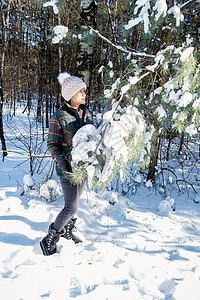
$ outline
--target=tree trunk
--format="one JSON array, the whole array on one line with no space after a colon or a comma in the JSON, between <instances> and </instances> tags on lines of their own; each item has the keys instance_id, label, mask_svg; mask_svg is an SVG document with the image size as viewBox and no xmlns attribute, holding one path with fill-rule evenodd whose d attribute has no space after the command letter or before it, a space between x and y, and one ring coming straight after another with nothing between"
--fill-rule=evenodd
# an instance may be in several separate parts
<instances>
[{"instance_id":1,"label":"tree trunk","mask_svg":"<svg viewBox=\"0 0 200 300\"><path fill-rule=\"evenodd\" d=\"M175 22L174 19L170 18L170 24L171 22L170 28L167 33L166 43L167 45L171 45L172 43L172 31L175 26ZM168 9L169 9L174 6L174 0L168 0L167 3Z\"/></svg>"},{"instance_id":2,"label":"tree trunk","mask_svg":"<svg viewBox=\"0 0 200 300\"><path fill-rule=\"evenodd\" d=\"M3 123L3 81L1 77L0 88L0 134L2 146L3 156L3 160L4 162L4 157L7 156L8 152L7 154L6 144L4 136Z\"/></svg>"},{"instance_id":3,"label":"tree trunk","mask_svg":"<svg viewBox=\"0 0 200 300\"><path fill-rule=\"evenodd\" d=\"M158 144L158 139L159 137L157 132L152 143L153 153L151 155L150 161L148 174L147 177L147 181L150 180L153 182L155 182L155 175L156 167L158 162L158 158L160 147L160 145L161 137Z\"/></svg>"},{"instance_id":4,"label":"tree trunk","mask_svg":"<svg viewBox=\"0 0 200 300\"><path fill-rule=\"evenodd\" d=\"M80 50L78 53L78 60L77 58L78 64L78 69L83 76L84 80L89 87L92 66L93 48L93 42L89 43L81 40L80 43ZM96 28L96 21L97 5L95 0L91 0L85 1L87 0L81 0L81 4L80 8L81 10L80 14L82 18L81 22L82 24L82 29L83 33L88 30L87 29L87 25L94 27L92 28Z\"/></svg>"},{"instance_id":5,"label":"tree trunk","mask_svg":"<svg viewBox=\"0 0 200 300\"><path fill-rule=\"evenodd\" d=\"M7 156L8 153L7 152L5 139L4 135L3 124L3 101L4 103L3 94L3 79L4 69L5 57L7 42L7 31L9 27L9 20L10 4L10 0L9 2L8 0L6 14L5 11L2 6L6 4L2 2L1 1L0 9L1 7L1 12L2 20L1 18L2 26L2 52L0 70L0 135L2 146L3 155L3 159L4 161L4 157Z\"/></svg>"},{"instance_id":6,"label":"tree trunk","mask_svg":"<svg viewBox=\"0 0 200 300\"><path fill-rule=\"evenodd\" d=\"M169 161L169 156L171 143L172 139L170 135L169 138L167 149L166 161Z\"/></svg>"},{"instance_id":7,"label":"tree trunk","mask_svg":"<svg viewBox=\"0 0 200 300\"><path fill-rule=\"evenodd\" d=\"M158 136L159 126L156 120L154 121L156 123L154 124L155 130L155 135L154 139L152 143L153 150L153 154L151 156L150 160L149 169L147 177L147 180L150 180L155 181L155 172L158 161L158 154L159 156L161 137L158 144L158 140L159 134ZM165 37L167 46L172 44L172 35L171 31L173 28L173 22L171 22L171 26L170 31L169 29L166 36ZM172 7L174 4L174 0L169 0L167 1L168 9ZM166 75L165 75L163 77L162 75L161 87L166 81ZM170 144L169 145L170 147Z\"/></svg>"},{"instance_id":8,"label":"tree trunk","mask_svg":"<svg viewBox=\"0 0 200 300\"><path fill-rule=\"evenodd\" d=\"M159 125L157 119L155 119L154 122L154 126L155 130L152 142L152 153L150 158L149 171L148 170L147 180L152 180L154 183L155 179L155 175L156 167L158 162L158 158L160 149L161 141L161 136L158 143L159 133Z\"/></svg>"},{"instance_id":9,"label":"tree trunk","mask_svg":"<svg viewBox=\"0 0 200 300\"><path fill-rule=\"evenodd\" d=\"M185 137L184 131L181 135L179 149L178 154L181 155L182 154L184 139L184 135Z\"/></svg>"}]
</instances>

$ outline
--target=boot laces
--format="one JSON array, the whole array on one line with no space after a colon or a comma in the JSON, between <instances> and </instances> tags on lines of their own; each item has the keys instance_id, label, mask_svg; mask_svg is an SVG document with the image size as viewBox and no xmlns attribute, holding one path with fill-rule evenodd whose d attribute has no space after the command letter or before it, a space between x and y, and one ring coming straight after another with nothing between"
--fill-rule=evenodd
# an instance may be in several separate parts
<instances>
[{"instance_id":1,"label":"boot laces","mask_svg":"<svg viewBox=\"0 0 200 300\"><path fill-rule=\"evenodd\" d=\"M69 223L68 225L67 223L66 231L66 235L68 239L71 239L73 236L72 230L73 232L77 231L77 227L76 229L75 225L73 225Z\"/></svg>"},{"instance_id":2,"label":"boot laces","mask_svg":"<svg viewBox=\"0 0 200 300\"><path fill-rule=\"evenodd\" d=\"M47 240L47 248L50 249L51 248L51 244L55 235L55 232L51 232L50 231L49 236Z\"/></svg>"},{"instance_id":3,"label":"boot laces","mask_svg":"<svg viewBox=\"0 0 200 300\"><path fill-rule=\"evenodd\" d=\"M49 238L48 239L47 244L48 250L50 248L53 238L53 234L54 233L50 234Z\"/></svg>"}]
</instances>

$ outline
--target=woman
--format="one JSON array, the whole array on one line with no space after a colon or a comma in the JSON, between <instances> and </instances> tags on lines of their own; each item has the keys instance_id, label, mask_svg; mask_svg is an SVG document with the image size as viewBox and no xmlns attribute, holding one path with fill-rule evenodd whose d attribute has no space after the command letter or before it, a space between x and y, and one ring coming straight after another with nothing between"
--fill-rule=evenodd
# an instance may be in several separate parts
<instances>
[{"instance_id":1,"label":"woman","mask_svg":"<svg viewBox=\"0 0 200 300\"><path fill-rule=\"evenodd\" d=\"M72 172L71 163L72 140L74 135L82 126L92 123L92 119L85 106L86 98L85 89L86 91L86 85L83 80L67 73L62 73L57 77L61 85L61 92L64 99L64 106L58 109L51 119L49 129L47 144L48 149L52 157L56 164L56 170L57 174L60 178L65 203L64 207L58 215L54 222L49 227L48 233L40 243L40 245L44 255L51 255L56 253L56 244L61 236L68 239L72 239L76 244L82 241L72 233L76 219L73 217L78 209L79 200L84 188L85 184L77 185L70 184L70 172Z\"/></svg>"}]
</instances>

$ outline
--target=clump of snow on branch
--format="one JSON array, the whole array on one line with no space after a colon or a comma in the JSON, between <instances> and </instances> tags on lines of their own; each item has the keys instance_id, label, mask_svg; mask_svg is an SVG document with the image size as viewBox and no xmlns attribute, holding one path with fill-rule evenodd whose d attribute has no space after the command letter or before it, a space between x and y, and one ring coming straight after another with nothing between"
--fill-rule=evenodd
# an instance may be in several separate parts
<instances>
[{"instance_id":1,"label":"clump of snow on branch","mask_svg":"<svg viewBox=\"0 0 200 300\"><path fill-rule=\"evenodd\" d=\"M136 84L139 80L139 78L137 76L133 77L130 76L128 80L129 82L129 83L121 88L121 94L125 94L130 88L132 85Z\"/></svg>"},{"instance_id":2,"label":"clump of snow on branch","mask_svg":"<svg viewBox=\"0 0 200 300\"><path fill-rule=\"evenodd\" d=\"M40 190L40 197L48 203L50 203L56 200L56 198L59 193L59 188L56 181L51 179L45 183L41 185Z\"/></svg>"},{"instance_id":3,"label":"clump of snow on branch","mask_svg":"<svg viewBox=\"0 0 200 300\"><path fill-rule=\"evenodd\" d=\"M194 109L200 107L200 98L198 98L198 99L194 101L193 105L192 105Z\"/></svg>"},{"instance_id":4,"label":"clump of snow on branch","mask_svg":"<svg viewBox=\"0 0 200 300\"><path fill-rule=\"evenodd\" d=\"M113 78L114 74L113 70L112 72L111 70L109 73L110 78Z\"/></svg>"},{"instance_id":5,"label":"clump of snow on branch","mask_svg":"<svg viewBox=\"0 0 200 300\"><path fill-rule=\"evenodd\" d=\"M113 68L113 64L111 60L110 62L109 60L108 65L110 68Z\"/></svg>"},{"instance_id":6,"label":"clump of snow on branch","mask_svg":"<svg viewBox=\"0 0 200 300\"><path fill-rule=\"evenodd\" d=\"M193 96L192 94L188 92L184 92L180 98L178 104L179 107L185 107L189 105L192 101L193 100Z\"/></svg>"},{"instance_id":7,"label":"clump of snow on branch","mask_svg":"<svg viewBox=\"0 0 200 300\"><path fill-rule=\"evenodd\" d=\"M195 124L192 124L190 125L185 128L185 132L191 136L196 135L198 133L197 128L193 125Z\"/></svg>"},{"instance_id":8,"label":"clump of snow on branch","mask_svg":"<svg viewBox=\"0 0 200 300\"><path fill-rule=\"evenodd\" d=\"M150 2L147 0L141 1L137 0L139 1L136 1L136 8L134 10L134 15L136 15L137 14L139 9L141 8L139 15L136 22L135 23L133 18L133 24L132 22L127 25L127 27L125 24L125 29L130 29L133 25L134 22L134 26L142 22L144 23L144 31L146 34L149 30L150 23L149 18L149 12L148 12L150 9Z\"/></svg>"},{"instance_id":9,"label":"clump of snow on branch","mask_svg":"<svg viewBox=\"0 0 200 300\"><path fill-rule=\"evenodd\" d=\"M111 89L105 89L104 92L105 98L110 98L115 90L116 90L121 81L120 82L120 78L117 78L117 79L112 85Z\"/></svg>"},{"instance_id":10,"label":"clump of snow on branch","mask_svg":"<svg viewBox=\"0 0 200 300\"><path fill-rule=\"evenodd\" d=\"M164 59L164 56L161 54L157 54L157 55L154 60L155 60L155 64L153 65L146 66L146 69L152 72L154 72L157 67L158 67L159 63L162 63Z\"/></svg>"},{"instance_id":11,"label":"clump of snow on branch","mask_svg":"<svg viewBox=\"0 0 200 300\"><path fill-rule=\"evenodd\" d=\"M60 25L58 25L54 27L53 30L55 35L52 40L52 43L55 44L59 43L65 36L66 38L67 31L68 33L68 28L66 26Z\"/></svg>"},{"instance_id":12,"label":"clump of snow on branch","mask_svg":"<svg viewBox=\"0 0 200 300\"><path fill-rule=\"evenodd\" d=\"M57 1L58 0L51 0L53 1L49 1L43 4L43 7L53 6L52 7L55 14L58 14L59 10L58 12Z\"/></svg>"},{"instance_id":13,"label":"clump of snow on branch","mask_svg":"<svg viewBox=\"0 0 200 300\"><path fill-rule=\"evenodd\" d=\"M103 71L104 67L105 66L101 66L98 71L98 73L101 73Z\"/></svg>"},{"instance_id":14,"label":"clump of snow on branch","mask_svg":"<svg viewBox=\"0 0 200 300\"><path fill-rule=\"evenodd\" d=\"M181 61L184 62L188 60L190 55L193 53L194 49L194 47L188 47L190 48L186 48L186 49L182 51L180 58Z\"/></svg>"},{"instance_id":15,"label":"clump of snow on branch","mask_svg":"<svg viewBox=\"0 0 200 300\"><path fill-rule=\"evenodd\" d=\"M128 30L135 26L142 21L142 18L137 17L137 18L129 20L128 24L124 26L126 30Z\"/></svg>"},{"instance_id":16,"label":"clump of snow on branch","mask_svg":"<svg viewBox=\"0 0 200 300\"><path fill-rule=\"evenodd\" d=\"M122 87L121 88L121 94L125 94L130 88L131 86L136 84L139 80L140 79L136 76L132 77L133 76L129 76L128 81L128 83ZM117 89L121 82L120 78L116 78L118 79L112 84L111 89L106 89L104 90L104 94L105 98L111 98L115 90ZM111 75L110 77L112 77Z\"/></svg>"},{"instance_id":17,"label":"clump of snow on branch","mask_svg":"<svg viewBox=\"0 0 200 300\"><path fill-rule=\"evenodd\" d=\"M164 107L160 106L158 107L157 107L155 111L158 115L158 120L162 119L162 118L167 116L166 111L162 108Z\"/></svg>"},{"instance_id":18,"label":"clump of snow on branch","mask_svg":"<svg viewBox=\"0 0 200 300\"><path fill-rule=\"evenodd\" d=\"M180 8L177 6L175 5L169 9L167 13L169 14L173 14L175 19L176 19L176 25L177 27L181 25L179 24L184 20L184 16L181 12Z\"/></svg>"},{"instance_id":19,"label":"clump of snow on branch","mask_svg":"<svg viewBox=\"0 0 200 300\"><path fill-rule=\"evenodd\" d=\"M165 0L157 0L154 7L153 6L153 10L157 11L156 12L155 19L157 22L160 16L161 16L165 17L167 12L167 4Z\"/></svg>"}]
</instances>

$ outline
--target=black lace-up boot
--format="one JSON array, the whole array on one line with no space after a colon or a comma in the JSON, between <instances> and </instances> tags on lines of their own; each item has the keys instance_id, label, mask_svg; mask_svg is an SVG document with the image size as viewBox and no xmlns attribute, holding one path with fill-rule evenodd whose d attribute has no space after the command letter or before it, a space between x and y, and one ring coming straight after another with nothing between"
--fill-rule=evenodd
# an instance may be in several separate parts
<instances>
[{"instance_id":1,"label":"black lace-up boot","mask_svg":"<svg viewBox=\"0 0 200 300\"><path fill-rule=\"evenodd\" d=\"M76 229L75 225L74 225L77 219L78 218L74 218L70 219L64 227L64 231L65 231L61 236L67 239L67 240L71 240L71 239L73 240L75 244L81 243L83 241L80 238L73 234L73 232L77 231L76 230Z\"/></svg>"},{"instance_id":2,"label":"black lace-up boot","mask_svg":"<svg viewBox=\"0 0 200 300\"><path fill-rule=\"evenodd\" d=\"M61 235L64 234L65 230L64 229L60 232L58 232L53 226L53 222L49 227L48 233L46 237L44 237L40 243L40 245L44 255L47 256L49 256L57 252L56 243L58 242Z\"/></svg>"}]
</instances>

